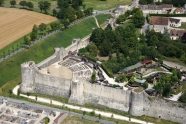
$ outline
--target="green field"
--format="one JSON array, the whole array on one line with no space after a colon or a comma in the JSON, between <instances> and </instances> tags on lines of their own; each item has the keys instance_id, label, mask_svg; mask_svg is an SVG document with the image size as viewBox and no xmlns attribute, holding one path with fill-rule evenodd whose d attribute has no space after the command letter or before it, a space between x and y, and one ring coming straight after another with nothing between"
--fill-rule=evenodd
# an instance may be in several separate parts
<instances>
[{"instance_id":1,"label":"green field","mask_svg":"<svg viewBox=\"0 0 186 124\"><path fill-rule=\"evenodd\" d=\"M82 3L86 5L86 8L91 7L93 7L93 9L98 10L104 10L112 8L114 8L118 5L120 4L121 5L131 4L131 1L133 0L108 0L104 1L96 0L84 0L84 3Z\"/></svg>"},{"instance_id":2,"label":"green field","mask_svg":"<svg viewBox=\"0 0 186 124\"><path fill-rule=\"evenodd\" d=\"M50 56L54 53L54 48L57 47L66 47L70 45L73 38L82 38L88 35L92 32L92 28L97 26L96 25L94 18L91 18L73 26L67 30L58 33L34 45L28 49L27 49L0 63L0 86L2 86L6 83L19 77L20 77L21 72L20 71L20 64L27 61L34 61L37 63L38 63Z\"/></svg>"}]
</instances>

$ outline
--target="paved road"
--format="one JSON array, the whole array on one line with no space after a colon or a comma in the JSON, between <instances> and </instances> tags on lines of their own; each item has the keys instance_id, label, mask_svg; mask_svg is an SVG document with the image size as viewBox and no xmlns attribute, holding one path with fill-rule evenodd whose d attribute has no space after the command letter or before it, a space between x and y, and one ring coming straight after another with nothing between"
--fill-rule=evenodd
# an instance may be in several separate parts
<instances>
[{"instance_id":1,"label":"paved road","mask_svg":"<svg viewBox=\"0 0 186 124\"><path fill-rule=\"evenodd\" d=\"M184 71L186 71L186 67L178 64L176 63L171 62L167 61L163 61L163 63L171 67L180 69Z\"/></svg>"},{"instance_id":2,"label":"paved road","mask_svg":"<svg viewBox=\"0 0 186 124\"><path fill-rule=\"evenodd\" d=\"M85 115L85 116L81 114L73 112L72 112L65 110L55 108L49 107L42 105L29 102L18 100L10 98L0 96L0 99L7 99L9 103L10 102L16 103L21 104L22 104L30 106L34 108L44 109L56 111L63 113L68 113L68 115L70 115L82 118L83 117L85 119L93 121L98 121L103 124L117 124L114 122L100 119L99 121L99 118L92 117Z\"/></svg>"}]
</instances>

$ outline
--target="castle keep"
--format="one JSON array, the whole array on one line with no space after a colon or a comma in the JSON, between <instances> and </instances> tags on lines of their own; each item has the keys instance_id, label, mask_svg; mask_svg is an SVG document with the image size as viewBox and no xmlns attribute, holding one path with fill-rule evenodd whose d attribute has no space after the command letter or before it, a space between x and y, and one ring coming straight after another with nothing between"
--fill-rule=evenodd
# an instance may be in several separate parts
<instances>
[{"instance_id":1,"label":"castle keep","mask_svg":"<svg viewBox=\"0 0 186 124\"><path fill-rule=\"evenodd\" d=\"M136 116L146 115L158 118L162 118L166 120L170 120L175 122L184 123L186 122L186 111L185 106L180 103L152 97L148 96L145 92L137 93L130 90L118 89L97 84L93 84L89 82L92 71L94 64L83 60L79 57L71 55L68 53L76 50L88 45L89 41L89 37L82 40L77 40L70 46L66 48L56 48L54 54L50 57L40 63L36 64L32 61L21 64L22 78L22 82L20 86L21 92L28 93L26 92L35 93L39 93L46 94L54 96L59 96L64 98L68 98L68 102L77 104L81 105L86 104L91 104L104 106L126 112L129 112L129 114Z\"/></svg>"}]
</instances>

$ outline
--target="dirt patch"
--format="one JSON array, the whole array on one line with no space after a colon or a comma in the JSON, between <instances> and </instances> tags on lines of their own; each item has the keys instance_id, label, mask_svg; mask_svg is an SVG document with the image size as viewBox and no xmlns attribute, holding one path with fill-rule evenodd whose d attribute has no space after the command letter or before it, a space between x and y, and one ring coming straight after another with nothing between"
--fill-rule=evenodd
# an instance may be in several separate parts
<instances>
[{"instance_id":1,"label":"dirt patch","mask_svg":"<svg viewBox=\"0 0 186 124\"><path fill-rule=\"evenodd\" d=\"M0 49L1 49L11 43L29 33L30 33L34 24L38 25L42 23L46 23L47 24L56 20L57 20L57 18L43 14L35 12L20 9L12 8L0 8L0 29Z\"/></svg>"}]
</instances>

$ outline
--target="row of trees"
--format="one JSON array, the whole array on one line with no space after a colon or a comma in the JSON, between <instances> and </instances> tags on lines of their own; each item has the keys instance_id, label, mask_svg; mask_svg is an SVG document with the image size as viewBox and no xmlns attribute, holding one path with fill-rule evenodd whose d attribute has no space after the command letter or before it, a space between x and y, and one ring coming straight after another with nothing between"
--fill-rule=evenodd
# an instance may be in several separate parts
<instances>
[{"instance_id":1,"label":"row of trees","mask_svg":"<svg viewBox=\"0 0 186 124\"><path fill-rule=\"evenodd\" d=\"M47 1L40 1L39 0L38 5L39 8L42 14L43 10L46 14L48 9L49 10L51 5L52 4Z\"/></svg>"},{"instance_id":2,"label":"row of trees","mask_svg":"<svg viewBox=\"0 0 186 124\"><path fill-rule=\"evenodd\" d=\"M22 1L20 1L19 6L20 4L23 8L28 7L31 11L34 7L34 6L32 2ZM16 1L14 0L10 1L11 6L13 3L14 5L12 6L16 5Z\"/></svg>"},{"instance_id":3,"label":"row of trees","mask_svg":"<svg viewBox=\"0 0 186 124\"><path fill-rule=\"evenodd\" d=\"M63 25L58 22L54 22L52 23L51 23L47 25L43 23L42 22L39 26L35 25L33 26L32 31L30 35L25 35L24 38L24 43L28 45L32 42L30 41L34 41L39 38L39 37L51 32L60 29L58 28L63 28Z\"/></svg>"},{"instance_id":4,"label":"row of trees","mask_svg":"<svg viewBox=\"0 0 186 124\"><path fill-rule=\"evenodd\" d=\"M85 9L85 6L87 5L83 4L83 1L81 0L57 0L58 8L60 8L59 12L58 10L57 12L55 8L53 11L53 16L55 16L60 19L64 20L70 23L71 22L72 22L77 19L82 18L82 17L92 15L93 9L94 8L89 8ZM83 7L83 11L82 12L81 7Z\"/></svg>"}]
</instances>

